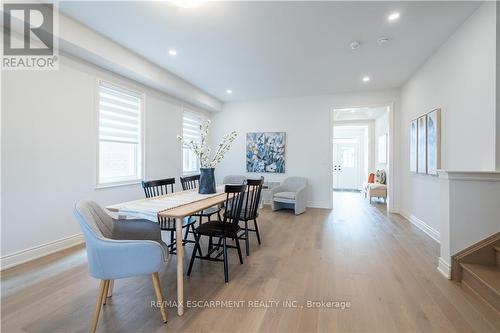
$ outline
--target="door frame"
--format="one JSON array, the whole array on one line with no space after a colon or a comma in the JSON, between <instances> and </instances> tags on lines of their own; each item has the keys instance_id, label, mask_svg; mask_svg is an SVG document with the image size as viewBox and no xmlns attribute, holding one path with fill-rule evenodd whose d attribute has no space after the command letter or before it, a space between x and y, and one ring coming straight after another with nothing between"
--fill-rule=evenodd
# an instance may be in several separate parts
<instances>
[{"instance_id":1,"label":"door frame","mask_svg":"<svg viewBox=\"0 0 500 333\"><path fill-rule=\"evenodd\" d=\"M329 112L330 119L329 152L329 167L332 168L333 164L333 140L334 136L333 129L335 124L334 117L334 110L339 109L353 108L351 109L363 108L388 107L389 131L389 136L388 151L389 155L388 164L388 177L387 181L388 189L387 207L387 211L391 213L397 213L397 210L395 202L395 186L396 188L395 179L395 143L396 141L394 128L395 122L394 102L389 102L385 103L379 103L355 105L349 104L331 106ZM331 207L333 208L333 189L329 193ZM330 172L330 179L329 183L333 185L333 172Z\"/></svg>"}]
</instances>

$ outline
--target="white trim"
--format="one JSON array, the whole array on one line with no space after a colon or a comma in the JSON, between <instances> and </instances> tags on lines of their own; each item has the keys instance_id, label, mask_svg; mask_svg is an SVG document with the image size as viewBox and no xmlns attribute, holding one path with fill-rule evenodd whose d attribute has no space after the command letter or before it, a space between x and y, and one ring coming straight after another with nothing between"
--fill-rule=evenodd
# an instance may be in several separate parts
<instances>
[{"instance_id":1,"label":"white trim","mask_svg":"<svg viewBox=\"0 0 500 333\"><path fill-rule=\"evenodd\" d=\"M443 258L439 257L438 260L438 265L437 269L442 275L448 279L451 279L451 267Z\"/></svg>"},{"instance_id":2,"label":"white trim","mask_svg":"<svg viewBox=\"0 0 500 333\"><path fill-rule=\"evenodd\" d=\"M330 206L327 202L321 201L308 201L306 205L307 208L311 208L328 209L332 209L331 204ZM264 206L271 206L271 201L264 201L263 199L262 204Z\"/></svg>"},{"instance_id":3,"label":"white trim","mask_svg":"<svg viewBox=\"0 0 500 333\"><path fill-rule=\"evenodd\" d=\"M84 243L84 238L82 233L67 237L23 250L16 252L0 257L0 270L4 270L39 258L74 246Z\"/></svg>"},{"instance_id":4,"label":"white trim","mask_svg":"<svg viewBox=\"0 0 500 333\"><path fill-rule=\"evenodd\" d=\"M306 205L307 207L312 208L313 208L332 209L331 205L327 202L321 201L308 201Z\"/></svg>"},{"instance_id":5,"label":"white trim","mask_svg":"<svg viewBox=\"0 0 500 333\"><path fill-rule=\"evenodd\" d=\"M483 181L500 182L500 171L458 171L438 170L438 175L440 179L449 180L474 181Z\"/></svg>"},{"instance_id":6,"label":"white trim","mask_svg":"<svg viewBox=\"0 0 500 333\"><path fill-rule=\"evenodd\" d=\"M437 242L440 243L440 232L431 227L426 223L414 215L402 209L401 208L399 214L409 221L411 223L421 230Z\"/></svg>"},{"instance_id":7,"label":"white trim","mask_svg":"<svg viewBox=\"0 0 500 333\"><path fill-rule=\"evenodd\" d=\"M126 186L136 185L141 184L142 180L141 179L137 179L135 180L127 181L111 183L105 183L95 186L96 191L97 190L101 189L117 187Z\"/></svg>"}]
</instances>

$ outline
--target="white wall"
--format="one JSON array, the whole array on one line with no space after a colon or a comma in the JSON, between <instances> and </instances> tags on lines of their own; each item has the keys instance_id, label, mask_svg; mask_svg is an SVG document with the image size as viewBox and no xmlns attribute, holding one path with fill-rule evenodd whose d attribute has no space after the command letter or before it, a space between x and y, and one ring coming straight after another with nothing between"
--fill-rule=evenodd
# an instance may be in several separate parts
<instances>
[{"instance_id":1,"label":"white wall","mask_svg":"<svg viewBox=\"0 0 500 333\"><path fill-rule=\"evenodd\" d=\"M442 108L442 168L449 170L470 170L475 171L495 169L495 107L496 25L495 2L486 2L457 30L402 88L401 95L401 107L399 115L400 149L401 162L396 177L399 183L400 205L401 212L417 221L423 222L439 233L439 210L440 202L438 177L413 174L409 172L409 124L411 120L438 107Z\"/></svg>"},{"instance_id":2,"label":"white wall","mask_svg":"<svg viewBox=\"0 0 500 333\"><path fill-rule=\"evenodd\" d=\"M451 278L451 256L472 245L500 231L500 172L457 172L440 170L439 174L441 199L440 206L441 210L440 221L440 257L438 263L438 270L444 274L447 278Z\"/></svg>"},{"instance_id":3,"label":"white wall","mask_svg":"<svg viewBox=\"0 0 500 333\"><path fill-rule=\"evenodd\" d=\"M379 137L385 134L389 135L389 113L387 112L375 119L374 126L374 137L375 143L374 147L375 153L375 170L383 169L387 172L389 171L388 168L389 155L387 149L387 163L379 163ZM393 143L391 142L389 143L390 138L388 137L388 145Z\"/></svg>"},{"instance_id":4,"label":"white wall","mask_svg":"<svg viewBox=\"0 0 500 333\"><path fill-rule=\"evenodd\" d=\"M497 4L496 9L496 170L500 172L500 5Z\"/></svg>"},{"instance_id":5,"label":"white wall","mask_svg":"<svg viewBox=\"0 0 500 333\"><path fill-rule=\"evenodd\" d=\"M104 205L143 197L141 186L137 185L100 189L95 189L96 177L96 154L97 112L95 107L96 79L101 78L128 85L145 93L145 128L146 178L178 177L181 173L181 147L175 138L181 131L183 103L178 100L111 74L96 67L62 55L59 71L18 71L2 72L2 242L2 257L50 242L67 238L80 232L72 212L75 202L82 199L92 199Z\"/></svg>"},{"instance_id":6,"label":"white wall","mask_svg":"<svg viewBox=\"0 0 500 333\"><path fill-rule=\"evenodd\" d=\"M233 129L237 130L239 135L224 161L217 167L216 172L218 179L228 174L246 174L245 153L246 132L279 131L286 131L286 174L263 174L265 178L270 180L275 179L281 180L289 176L303 176L308 178L310 188L308 201L310 206L329 208L331 204L332 179L331 150L331 129L333 124L330 115L332 108L372 105L389 104L397 101L398 91L384 91L380 92L290 98L276 99L237 103L231 103L224 105L222 112L213 115L213 121L212 140L219 140L223 134Z\"/></svg>"}]
</instances>

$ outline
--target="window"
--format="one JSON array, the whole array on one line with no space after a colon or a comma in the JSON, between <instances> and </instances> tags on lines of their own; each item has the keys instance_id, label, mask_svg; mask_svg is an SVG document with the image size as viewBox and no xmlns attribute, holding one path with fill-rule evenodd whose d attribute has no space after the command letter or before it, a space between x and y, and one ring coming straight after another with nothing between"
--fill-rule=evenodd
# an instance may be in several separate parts
<instances>
[{"instance_id":1,"label":"window","mask_svg":"<svg viewBox=\"0 0 500 333\"><path fill-rule=\"evenodd\" d=\"M354 148L343 148L342 151L342 167L345 168L353 168L355 167L355 163L354 158L355 152Z\"/></svg>"},{"instance_id":2,"label":"window","mask_svg":"<svg viewBox=\"0 0 500 333\"><path fill-rule=\"evenodd\" d=\"M143 142L142 135L142 120L143 98L142 94L119 87L103 81L99 81L98 86L98 93L99 103L98 107L99 113L98 172L98 186L118 185L123 184L134 183L142 179Z\"/></svg>"},{"instance_id":3,"label":"window","mask_svg":"<svg viewBox=\"0 0 500 333\"><path fill-rule=\"evenodd\" d=\"M182 136L187 140L192 140L196 142L200 142L201 138L200 127L205 120L203 116L199 114L191 112L183 112L183 125ZM185 147L183 149L183 173L188 174L197 173L199 166L199 160L197 156L190 150Z\"/></svg>"}]
</instances>

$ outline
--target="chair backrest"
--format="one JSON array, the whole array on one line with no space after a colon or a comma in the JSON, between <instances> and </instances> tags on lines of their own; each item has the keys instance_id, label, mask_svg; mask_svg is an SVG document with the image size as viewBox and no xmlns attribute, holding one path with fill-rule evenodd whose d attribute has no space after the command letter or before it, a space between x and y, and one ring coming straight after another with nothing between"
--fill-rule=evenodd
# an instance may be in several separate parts
<instances>
[{"instance_id":1,"label":"chair backrest","mask_svg":"<svg viewBox=\"0 0 500 333\"><path fill-rule=\"evenodd\" d=\"M79 224L85 239L89 272L91 276L97 276L102 269L100 258L98 251L98 245L102 240L106 238L105 233L107 233L107 229L112 225L113 221L112 217L107 214L98 204L92 201L80 201L75 205L74 214Z\"/></svg>"},{"instance_id":2,"label":"chair backrest","mask_svg":"<svg viewBox=\"0 0 500 333\"><path fill-rule=\"evenodd\" d=\"M261 194L262 189L264 181L264 176L259 179L247 179L246 181L247 185L247 189L244 197L243 210L243 215L246 220L251 220L256 218L260 202Z\"/></svg>"},{"instance_id":3,"label":"chair backrest","mask_svg":"<svg viewBox=\"0 0 500 333\"><path fill-rule=\"evenodd\" d=\"M143 181L142 186L144 190L146 198L154 197L168 194L169 193L173 193L174 191L175 178L168 178L166 179L155 180L149 181ZM170 186L170 192L168 191Z\"/></svg>"},{"instance_id":4,"label":"chair backrest","mask_svg":"<svg viewBox=\"0 0 500 333\"><path fill-rule=\"evenodd\" d=\"M85 238L89 237L106 238L111 238L115 221L102 207L95 202L91 201L80 201L75 206L75 216L77 219L84 234Z\"/></svg>"},{"instance_id":5,"label":"chair backrest","mask_svg":"<svg viewBox=\"0 0 500 333\"><path fill-rule=\"evenodd\" d=\"M225 185L225 190L226 196L225 205L226 209L224 215L224 222L232 223L237 225L239 223L241 211L242 209L245 191L247 187L247 184L237 185L233 185Z\"/></svg>"},{"instance_id":6,"label":"chair backrest","mask_svg":"<svg viewBox=\"0 0 500 333\"><path fill-rule=\"evenodd\" d=\"M137 254L137 247L121 247L119 253L111 248L123 243L106 236L109 227L114 225L118 222L110 216L107 212L96 203L91 201L80 201L75 205L74 214L84 235L85 239L89 274L96 278L105 280L146 274L144 270L151 272L150 268L153 263L142 260L139 262L129 262L130 256L126 255L132 251ZM148 257L154 262L156 260L154 256ZM156 265L159 267L161 264L159 261ZM142 242L150 242L146 240Z\"/></svg>"},{"instance_id":7,"label":"chair backrest","mask_svg":"<svg viewBox=\"0 0 500 333\"><path fill-rule=\"evenodd\" d=\"M180 177L180 179L181 185L183 190L188 190L198 188L199 185L200 175L194 175L192 176Z\"/></svg>"},{"instance_id":8,"label":"chair backrest","mask_svg":"<svg viewBox=\"0 0 500 333\"><path fill-rule=\"evenodd\" d=\"M246 177L242 175L228 175L223 178L223 184L242 184L246 181Z\"/></svg>"},{"instance_id":9,"label":"chair backrest","mask_svg":"<svg viewBox=\"0 0 500 333\"><path fill-rule=\"evenodd\" d=\"M306 178L300 177L288 177L290 178L286 178L283 183L286 187L288 190L293 191L297 190L302 187L305 186L306 186L307 182Z\"/></svg>"}]
</instances>

